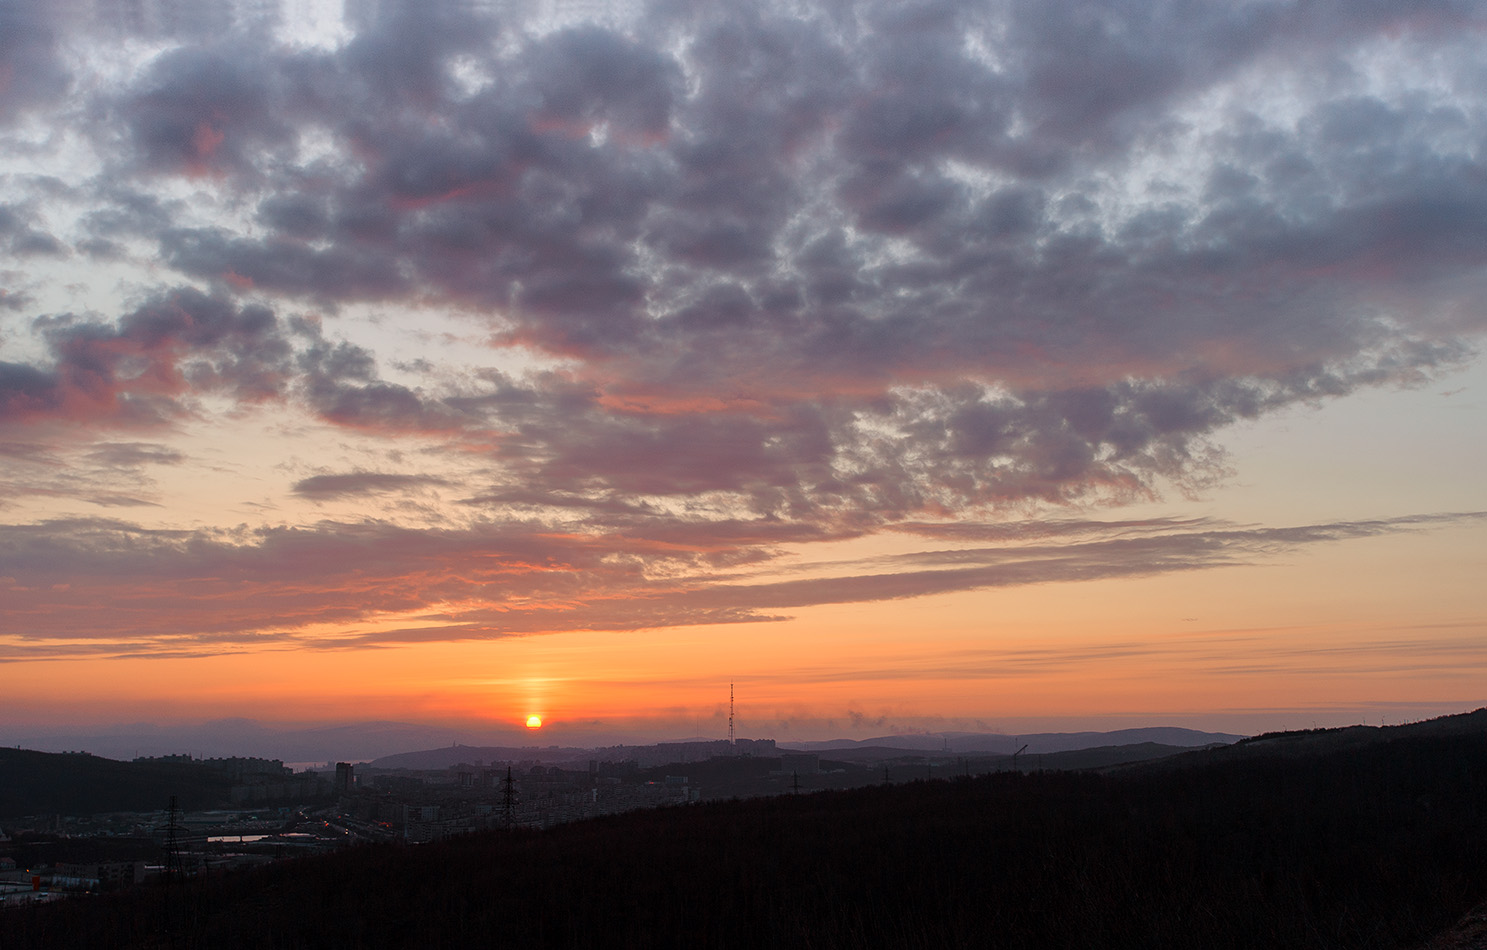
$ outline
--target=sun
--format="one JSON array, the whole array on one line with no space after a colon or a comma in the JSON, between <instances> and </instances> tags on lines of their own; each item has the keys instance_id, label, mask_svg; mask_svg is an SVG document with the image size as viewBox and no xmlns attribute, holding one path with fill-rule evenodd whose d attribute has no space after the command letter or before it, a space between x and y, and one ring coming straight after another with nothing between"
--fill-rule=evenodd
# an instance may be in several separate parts
<instances>
[{"instance_id":1,"label":"sun","mask_svg":"<svg viewBox=\"0 0 1487 950\"><path fill-rule=\"evenodd\" d=\"M526 721L526 725L528 729L536 730L542 728L542 720L540 716L534 714L529 716Z\"/></svg>"}]
</instances>

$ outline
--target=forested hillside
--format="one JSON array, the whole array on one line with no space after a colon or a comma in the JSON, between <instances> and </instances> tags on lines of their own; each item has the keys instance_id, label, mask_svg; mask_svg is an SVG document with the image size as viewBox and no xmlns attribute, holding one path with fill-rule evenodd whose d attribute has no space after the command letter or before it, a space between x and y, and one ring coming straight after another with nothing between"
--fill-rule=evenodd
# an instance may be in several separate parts
<instances>
[{"instance_id":1,"label":"forested hillside","mask_svg":"<svg viewBox=\"0 0 1487 950\"><path fill-rule=\"evenodd\" d=\"M76 815L115 811L148 811L166 808L172 795L183 809L207 808L227 800L231 780L193 763L158 762L121 762L84 753L52 753L0 748L0 819L49 814Z\"/></svg>"},{"instance_id":2,"label":"forested hillside","mask_svg":"<svg viewBox=\"0 0 1487 950\"><path fill-rule=\"evenodd\" d=\"M9 948L161 947L168 927L176 946L293 948L531 946L576 947L902 947L1303 948L1413 948L1447 926L1487 893L1487 735L1477 732L1377 740L1303 755L1188 756L1181 767L1103 775L1066 773L1008 774L642 812L535 832L479 835L418 847L376 846L163 889L37 908L4 919Z\"/></svg>"}]
</instances>

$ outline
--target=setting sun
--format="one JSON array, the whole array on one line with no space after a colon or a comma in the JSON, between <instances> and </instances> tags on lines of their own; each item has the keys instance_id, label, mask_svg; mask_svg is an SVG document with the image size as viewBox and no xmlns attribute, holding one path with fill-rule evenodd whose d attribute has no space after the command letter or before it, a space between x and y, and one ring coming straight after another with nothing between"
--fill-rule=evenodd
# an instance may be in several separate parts
<instances>
[{"instance_id":1,"label":"setting sun","mask_svg":"<svg viewBox=\"0 0 1487 950\"><path fill-rule=\"evenodd\" d=\"M0 1L0 684L0 748L352 763L434 746L596 748L728 737L799 742L1178 726L1233 735L1433 717L1481 706L1487 677L1487 226L1487 84L1480 79L1487 2L943 2L903 17L892 0L769 0L750 4L196 0L190 14L83 15L111 3ZM132 0L129 10L176 11L177 0ZM275 746L257 729L306 733Z\"/></svg>"}]
</instances>

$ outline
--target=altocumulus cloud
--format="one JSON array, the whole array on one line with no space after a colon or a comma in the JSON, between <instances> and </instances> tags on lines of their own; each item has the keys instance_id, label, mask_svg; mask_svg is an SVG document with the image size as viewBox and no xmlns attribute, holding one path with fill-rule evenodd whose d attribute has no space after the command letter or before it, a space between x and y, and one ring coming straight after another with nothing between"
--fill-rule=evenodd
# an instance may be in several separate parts
<instances>
[{"instance_id":1,"label":"altocumulus cloud","mask_svg":"<svg viewBox=\"0 0 1487 950\"><path fill-rule=\"evenodd\" d=\"M54 441L88 440L94 473L61 490L107 505L106 472L184 462L171 435L225 414L272 406L386 444L482 461L471 478L358 466L285 481L283 495L326 502L409 492L443 497L450 523L427 528L333 522L167 532L130 523L33 519L4 528L34 558L7 567L6 626L52 636L42 591L65 579L79 594L67 621L94 637L246 638L383 611L429 615L408 637L756 619L789 606L1021 582L1212 565L1323 537L1237 536L1167 525L1146 542L1064 538L1068 555L1022 553L961 567L898 565L892 585L868 576L750 586L717 580L791 544L900 529L934 537L1029 504L1118 502L1223 474L1215 433L1234 422L1376 386L1417 383L1468 360L1482 332L1487 225L1482 7L1478 3L1140 2L625 4L595 11L445 2L348 4L346 21L313 43L292 35L294 4L139 5L139 16L16 0L0 5L0 151L13 156L0 183L0 444L6 498L36 495ZM337 320L366 306L446 314L490 346L490 368L471 372L424 364L389 372L400 355L338 338ZM115 313L42 308L47 278L71 267L127 268L134 293ZM183 565L197 557L242 603L208 615ZM100 607L129 571L146 571L123 610ZM541 611L506 602L514 591L568 606ZM129 63L96 48L145 50Z\"/></svg>"}]
</instances>

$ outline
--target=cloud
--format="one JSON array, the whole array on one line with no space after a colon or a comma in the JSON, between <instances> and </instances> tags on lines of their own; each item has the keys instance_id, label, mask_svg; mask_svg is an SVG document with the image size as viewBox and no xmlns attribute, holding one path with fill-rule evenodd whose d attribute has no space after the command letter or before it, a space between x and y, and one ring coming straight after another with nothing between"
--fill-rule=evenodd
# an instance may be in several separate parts
<instances>
[{"instance_id":1,"label":"cloud","mask_svg":"<svg viewBox=\"0 0 1487 950\"><path fill-rule=\"evenodd\" d=\"M430 610L405 636L486 635L565 624L615 628L760 618L802 604L1219 564L1256 556L1259 534L1230 538L1208 525L1101 526L1077 521L987 526L1010 510L1143 499L1227 477L1226 427L1375 387L1417 385L1471 361L1486 329L1487 191L1478 132L1487 120L1479 5L1435 0L1393 4L1016 1L994 4L858 2L710 7L640 2L595 18L542 5L352 4L335 39L276 38L273 11L222 3L179 18L109 16L92 25L24 3L0 9L0 253L29 283L2 296L8 347L0 364L0 438L13 445L89 443L94 474L52 484L46 476L73 456L30 455L0 473L12 506L54 491L106 505L154 500L104 475L192 462L173 439L260 405L332 427L385 460L416 439L428 467L312 458L278 496L321 502L416 490L430 496L432 533L393 536L387 526L289 523L253 537L155 535L142 526L56 529L56 558L140 547L163 566L192 544L240 576L293 584L254 558L312 543L382 579L380 545L430 546L430 564L459 575L463 555L511 548L533 608L492 580L392 582L372 598L384 613ZM896 564L893 575L655 588L637 580L743 570L788 545L883 531L1024 545L1046 538L1047 552L950 565ZM307 594L246 601L223 635L363 616ZM432 340L425 324L463 324L464 349L444 341L409 360L389 326ZM37 301L65 299L84 262L99 311L39 312ZM144 38L141 62L87 56L91 44ZM430 606L491 597L495 613Z\"/></svg>"},{"instance_id":2,"label":"cloud","mask_svg":"<svg viewBox=\"0 0 1487 950\"><path fill-rule=\"evenodd\" d=\"M160 427L190 411L181 398L193 391L222 390L244 399L268 398L280 387L280 365L287 355L274 315L262 306L242 306L186 288L160 295L112 325L68 314L38 318L34 324L52 357L51 366L0 365L0 424L56 417L80 422L116 425L126 429Z\"/></svg>"},{"instance_id":3,"label":"cloud","mask_svg":"<svg viewBox=\"0 0 1487 950\"><path fill-rule=\"evenodd\" d=\"M0 205L0 246L17 258L44 257L65 257L68 250L55 236L34 226L37 217L33 209L23 207Z\"/></svg>"},{"instance_id":4,"label":"cloud","mask_svg":"<svg viewBox=\"0 0 1487 950\"><path fill-rule=\"evenodd\" d=\"M135 469L150 465L179 465L187 459L183 453L164 444L132 442L128 443L96 443L88 451L88 459L96 464L123 469Z\"/></svg>"},{"instance_id":5,"label":"cloud","mask_svg":"<svg viewBox=\"0 0 1487 950\"><path fill-rule=\"evenodd\" d=\"M1146 537L1098 539L1050 545L926 552L881 559L874 573L751 584L720 584L686 594L684 600L718 606L746 606L752 610L795 608L825 604L873 602L968 590L1148 575L1255 563L1301 546L1395 532L1420 526L1482 520L1486 512L1275 528L1234 528L1171 532Z\"/></svg>"},{"instance_id":6,"label":"cloud","mask_svg":"<svg viewBox=\"0 0 1487 950\"><path fill-rule=\"evenodd\" d=\"M114 103L132 137L138 162L148 171L186 174L192 176L249 174L269 150L290 145L294 132L275 114L270 86L276 76L239 47L182 47L167 51L154 60L133 96Z\"/></svg>"},{"instance_id":7,"label":"cloud","mask_svg":"<svg viewBox=\"0 0 1487 950\"><path fill-rule=\"evenodd\" d=\"M22 1L0 5L0 125L12 123L24 112L55 102L67 91L70 79L59 54L55 15L49 4Z\"/></svg>"},{"instance_id":8,"label":"cloud","mask_svg":"<svg viewBox=\"0 0 1487 950\"><path fill-rule=\"evenodd\" d=\"M38 425L62 420L124 431L162 429L198 413L197 397L216 394L240 405L286 400L304 406L322 419L341 425L393 431L456 429L479 418L466 417L446 403L381 378L375 357L363 347L324 338L319 321L299 317L283 320L268 307L182 287L160 293L113 323L71 314L37 317L33 323L51 358L50 363L0 363L0 425Z\"/></svg>"},{"instance_id":9,"label":"cloud","mask_svg":"<svg viewBox=\"0 0 1487 950\"><path fill-rule=\"evenodd\" d=\"M1133 179L1128 148L1175 149L1179 122L1169 111L1285 50L1315 56L1300 40L1338 30L1337 56L1390 30L1424 30L1421 14L1314 14L1282 4L1194 15L1175 3L1104 9L1064 4L1012 4L1003 23L980 11L943 4L899 11L864 3L846 34L838 23L756 14L674 21L655 9L656 26L686 38L692 58L592 25L508 36L508 53L489 45L497 22L401 12L368 22L345 49L317 57L297 52L254 72L287 77L271 89L228 61L164 55L119 107L130 116L156 100L215 110L224 126L262 113L333 133L353 160L310 167L274 158L272 169L237 173L231 184L261 198L258 235L223 227L159 228L160 253L177 269L208 280L238 279L258 290L332 303L426 297L499 310L507 340L590 361L606 388L631 401L742 389L769 404L968 378L1009 386L1018 396L1057 392L1064 387L1249 378L1272 389L1275 402L1308 397L1343 365L1410 348L1424 371L1439 365L1406 329L1359 308L1355 289L1317 272L1342 267L1366 287L1382 259L1396 262L1415 291L1432 295L1431 261L1477 259L1480 189L1469 150L1452 146L1449 107L1346 95L1302 104L1312 110L1290 129L1253 115L1194 146L1213 161L1208 191L1186 193L1160 177ZM1090 176L1097 173L1173 195L1120 210ZM499 77L461 91L450 70L475 49ZM407 69L393 72L367 51L385 50L395 29ZM244 134L264 161L286 131ZM1466 25L1469 12L1442 6L1431 22ZM397 106L416 87L423 108L415 117ZM1273 289L1262 302L1234 293L1262 282ZM1003 34L990 58L976 49Z\"/></svg>"},{"instance_id":10,"label":"cloud","mask_svg":"<svg viewBox=\"0 0 1487 950\"><path fill-rule=\"evenodd\" d=\"M83 441L80 445L64 438L49 442L0 442L0 508L23 509L36 500L76 502L103 508L164 508L149 470L155 466L181 467L189 461L186 455L164 444L139 442L121 443Z\"/></svg>"},{"instance_id":11,"label":"cloud","mask_svg":"<svg viewBox=\"0 0 1487 950\"><path fill-rule=\"evenodd\" d=\"M384 492L400 491L424 487L449 485L449 480L435 476L368 472L354 472L343 474L325 474L307 477L296 482L292 489L294 493L305 497L321 500Z\"/></svg>"},{"instance_id":12,"label":"cloud","mask_svg":"<svg viewBox=\"0 0 1487 950\"><path fill-rule=\"evenodd\" d=\"M952 592L1149 575L1262 563L1304 546L1483 520L1482 512L1269 528L1202 524L1144 525L1134 538L1128 526L1087 523L1083 540L918 553L876 560L866 572L800 579L761 579L740 569L718 571L707 553L622 535L558 534L541 525L481 525L467 529L417 530L385 524L324 523L308 528L226 532L143 530L119 520L74 519L0 529L0 570L15 631L0 646L10 659L95 652L98 640L138 655L294 645L326 649L366 648L384 644L476 639L571 630L616 630L780 620L783 611L827 604L867 603ZM736 537L740 549L769 541L768 534Z\"/></svg>"}]
</instances>

